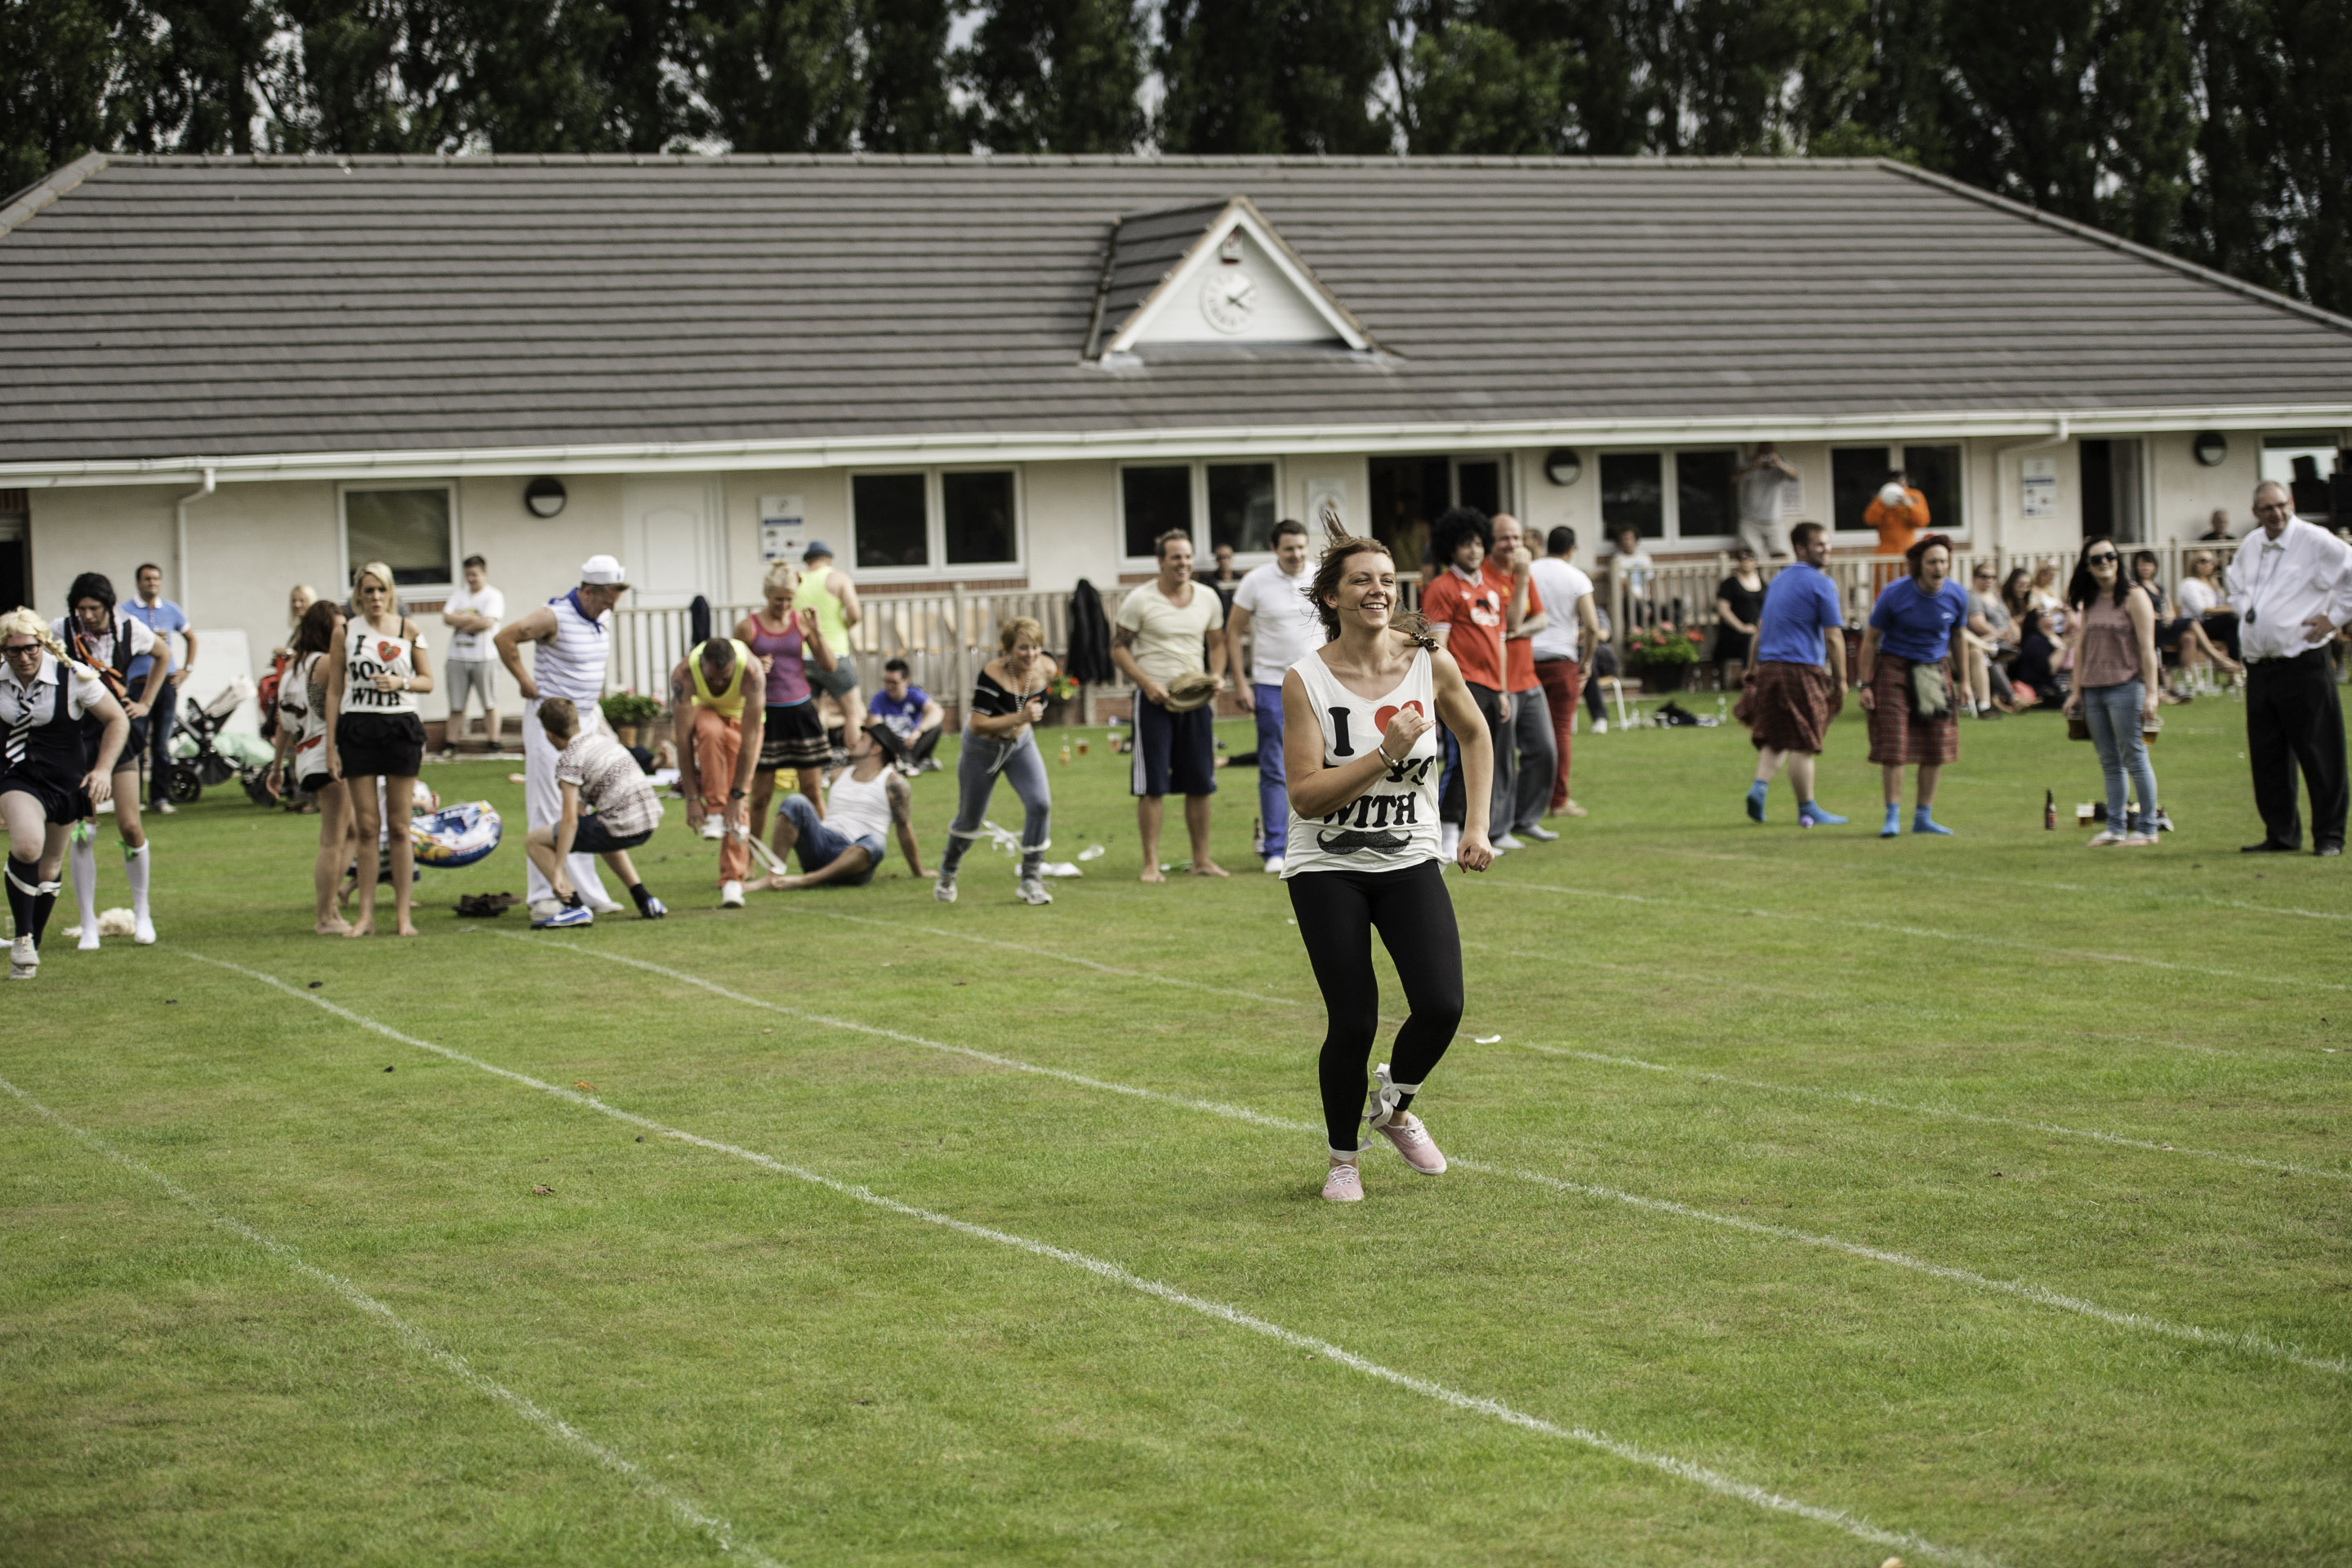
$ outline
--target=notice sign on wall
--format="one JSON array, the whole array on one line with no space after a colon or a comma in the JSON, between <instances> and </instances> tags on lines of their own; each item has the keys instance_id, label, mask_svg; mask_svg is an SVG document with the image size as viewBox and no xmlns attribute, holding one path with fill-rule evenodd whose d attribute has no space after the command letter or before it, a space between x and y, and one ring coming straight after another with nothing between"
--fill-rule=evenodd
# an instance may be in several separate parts
<instances>
[{"instance_id":1,"label":"notice sign on wall","mask_svg":"<svg viewBox=\"0 0 2352 1568\"><path fill-rule=\"evenodd\" d=\"M2057 461L2055 457L2025 457L2021 459L2021 514L2029 519L2057 516Z\"/></svg>"},{"instance_id":2,"label":"notice sign on wall","mask_svg":"<svg viewBox=\"0 0 2352 1568\"><path fill-rule=\"evenodd\" d=\"M803 495L772 495L761 497L761 543L762 562L788 560L797 563L808 541Z\"/></svg>"},{"instance_id":3,"label":"notice sign on wall","mask_svg":"<svg viewBox=\"0 0 2352 1568\"><path fill-rule=\"evenodd\" d=\"M1338 478L1318 478L1306 480L1306 499L1308 523L1316 537L1319 537L1321 531L1332 523L1346 528L1347 481ZM1312 551L1319 551L1319 544L1309 546Z\"/></svg>"}]
</instances>

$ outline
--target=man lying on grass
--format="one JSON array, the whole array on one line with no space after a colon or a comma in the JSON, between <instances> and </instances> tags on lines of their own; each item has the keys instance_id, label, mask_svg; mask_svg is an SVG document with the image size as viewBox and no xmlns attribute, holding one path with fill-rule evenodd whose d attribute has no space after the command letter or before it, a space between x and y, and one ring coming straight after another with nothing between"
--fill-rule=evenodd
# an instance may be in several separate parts
<instances>
[{"instance_id":1,"label":"man lying on grass","mask_svg":"<svg viewBox=\"0 0 2352 1568\"><path fill-rule=\"evenodd\" d=\"M797 848L802 869L799 874L776 873L765 884L772 889L795 890L824 885L858 886L870 882L885 856L885 832L894 828L912 877L925 876L911 821L911 792L906 777L891 765L898 754L898 739L876 717L850 737L853 766L830 784L826 812L822 817L805 796L795 792L781 802L773 842L780 856Z\"/></svg>"},{"instance_id":2,"label":"man lying on grass","mask_svg":"<svg viewBox=\"0 0 2352 1568\"><path fill-rule=\"evenodd\" d=\"M569 699L547 698L539 704L538 721L547 741L558 752L554 773L562 795L560 819L529 829L526 854L549 880L561 907L532 921L533 929L590 924L594 917L571 884L565 862L572 853L596 853L623 881L645 919L661 919L668 911L640 882L627 851L646 842L661 820L662 807L651 784L632 755L606 731L581 734L577 708Z\"/></svg>"}]
</instances>

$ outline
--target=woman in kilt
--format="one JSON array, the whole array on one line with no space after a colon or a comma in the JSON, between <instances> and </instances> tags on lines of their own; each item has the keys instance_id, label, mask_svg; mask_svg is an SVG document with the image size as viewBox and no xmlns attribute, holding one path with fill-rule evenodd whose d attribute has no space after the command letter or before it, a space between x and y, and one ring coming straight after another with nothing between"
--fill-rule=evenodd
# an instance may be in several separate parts
<instances>
[{"instance_id":1,"label":"woman in kilt","mask_svg":"<svg viewBox=\"0 0 2352 1568\"><path fill-rule=\"evenodd\" d=\"M1967 594L1950 576L1951 551L1948 537L1934 532L1918 538L1906 552L1907 573L1882 590L1870 615L1860 656L1861 703L1869 715L1869 759L1882 766L1885 805L1880 837L1898 835L1904 768L1916 765L1919 778L1911 830L1916 834L1948 835L1952 831L1933 820L1931 807L1941 767L1958 755L1958 730L1952 674L1967 617Z\"/></svg>"}]
</instances>

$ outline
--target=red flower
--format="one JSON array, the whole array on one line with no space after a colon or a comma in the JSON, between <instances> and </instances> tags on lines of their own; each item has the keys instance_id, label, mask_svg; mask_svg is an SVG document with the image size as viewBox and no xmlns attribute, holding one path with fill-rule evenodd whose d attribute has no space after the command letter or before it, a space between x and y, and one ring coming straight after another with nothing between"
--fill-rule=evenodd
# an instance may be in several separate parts
<instances>
[{"instance_id":1,"label":"red flower","mask_svg":"<svg viewBox=\"0 0 2352 1568\"><path fill-rule=\"evenodd\" d=\"M1702 633L1695 629L1685 633L1688 641L1694 644L1699 644L1704 640Z\"/></svg>"}]
</instances>

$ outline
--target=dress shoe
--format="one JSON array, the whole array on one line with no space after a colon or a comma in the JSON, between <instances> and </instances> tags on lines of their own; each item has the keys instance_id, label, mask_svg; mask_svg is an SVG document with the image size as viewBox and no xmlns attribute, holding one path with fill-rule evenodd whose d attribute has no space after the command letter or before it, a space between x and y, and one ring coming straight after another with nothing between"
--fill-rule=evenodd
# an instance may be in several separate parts
<instances>
[{"instance_id":1,"label":"dress shoe","mask_svg":"<svg viewBox=\"0 0 2352 1568\"><path fill-rule=\"evenodd\" d=\"M2297 851L2299 846L2280 844L2266 840L2260 843L2242 847L2240 853L2252 854L2293 853Z\"/></svg>"}]
</instances>

